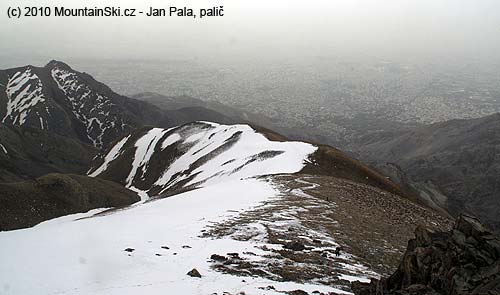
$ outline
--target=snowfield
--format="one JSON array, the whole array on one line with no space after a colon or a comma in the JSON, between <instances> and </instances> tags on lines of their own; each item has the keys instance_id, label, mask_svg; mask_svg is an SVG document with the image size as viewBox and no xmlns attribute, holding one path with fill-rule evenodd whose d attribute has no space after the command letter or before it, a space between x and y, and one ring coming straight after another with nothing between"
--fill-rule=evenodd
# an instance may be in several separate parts
<instances>
[{"instance_id":1,"label":"snowfield","mask_svg":"<svg viewBox=\"0 0 500 295\"><path fill-rule=\"evenodd\" d=\"M131 145L126 143L134 136L124 137L104 156L102 164L90 175L95 176L110 168L127 147L135 149L135 156L131 161L131 169L126 182L128 186L142 194L142 201L122 210L97 209L87 213L71 215L47 221L31 228L0 233L0 293L20 295L45 294L198 294L233 294L272 295L299 289L309 292L318 291L326 293L345 294L351 293L326 285L312 283L279 282L259 276L243 276L215 271L210 256L216 254L239 253L243 259L266 265L266 248L281 249L283 245L268 243L262 223L247 224L246 229L253 228L257 234L255 238L243 241L229 236L203 237L214 225L236 217L270 200L279 200L281 192L276 184L266 178L255 178L260 175L297 172L301 170L307 158L317 148L308 144L296 142L272 142L246 125L227 126L209 123L196 123L194 128L151 129ZM182 180L189 184L199 183L196 189L169 197L147 200L149 196L134 186L145 174L155 153L166 151L174 144L186 152L175 158L155 181L165 189ZM290 218L289 222L277 223L274 227L297 225L300 221ZM195 268L202 274L200 279L186 274ZM205 156L208 161L196 161ZM193 169L194 162L200 163ZM210 154L219 148L219 152Z\"/></svg>"},{"instance_id":2,"label":"snowfield","mask_svg":"<svg viewBox=\"0 0 500 295\"><path fill-rule=\"evenodd\" d=\"M213 253L240 252L252 251L258 255L261 251L254 242L243 242L230 239L211 239L199 237L203 229L211 223L218 222L276 196L276 192L272 185L261 180L249 179L231 181L210 186L171 197L141 204L129 209L90 218L81 218L93 215L96 211L68 216L45 222L32 228L0 233L0 287L3 294L206 294L229 292L236 295L243 290L247 294L282 294L275 291L258 289L272 285L278 290L335 291L334 287L270 281L262 278L233 276L216 272L210 269L209 258ZM203 278L193 278L185 274L195 267L201 274ZM134 248L133 252L125 252L125 248Z\"/></svg>"}]
</instances>

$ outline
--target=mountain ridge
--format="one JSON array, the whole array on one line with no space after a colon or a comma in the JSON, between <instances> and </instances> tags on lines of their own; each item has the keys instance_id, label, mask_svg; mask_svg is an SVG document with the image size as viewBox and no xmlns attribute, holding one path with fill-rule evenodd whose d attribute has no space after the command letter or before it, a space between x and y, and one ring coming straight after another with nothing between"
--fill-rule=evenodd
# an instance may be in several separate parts
<instances>
[{"instance_id":1,"label":"mountain ridge","mask_svg":"<svg viewBox=\"0 0 500 295\"><path fill-rule=\"evenodd\" d=\"M195 106L178 110L163 110L149 103L130 98L116 93L104 84L96 80L89 74L76 71L63 62L53 60L43 67L25 66L0 71L0 117L5 124L18 125L27 125L35 128L46 129L64 136L76 138L87 144L91 144L98 148L106 147L113 141L136 128L146 125L152 125L162 127L171 127L192 121L203 119L220 120L224 123L234 123L233 119L201 106Z\"/></svg>"}]
</instances>

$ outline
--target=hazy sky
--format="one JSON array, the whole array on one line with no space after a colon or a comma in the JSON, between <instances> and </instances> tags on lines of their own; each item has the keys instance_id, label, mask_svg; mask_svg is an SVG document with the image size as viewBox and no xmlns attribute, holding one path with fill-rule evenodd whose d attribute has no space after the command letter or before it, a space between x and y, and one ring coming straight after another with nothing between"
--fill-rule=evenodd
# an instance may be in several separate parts
<instances>
[{"instance_id":1,"label":"hazy sky","mask_svg":"<svg viewBox=\"0 0 500 295\"><path fill-rule=\"evenodd\" d=\"M299 59L314 56L369 56L387 59L426 58L440 59L447 57L500 59L500 0L372 0L312 0L306 1L284 0L185 0L179 1L139 0L0 0L0 59L20 58L29 61L30 57L40 56L60 59L77 58L173 59L190 57L215 59L225 57L247 59L257 59L282 57ZM44 5L73 7L113 5L147 10L149 6L166 7L173 5L197 8L224 5L225 17L203 19L158 17L114 18L34 18L8 19L6 15L7 6L39 6Z\"/></svg>"}]
</instances>

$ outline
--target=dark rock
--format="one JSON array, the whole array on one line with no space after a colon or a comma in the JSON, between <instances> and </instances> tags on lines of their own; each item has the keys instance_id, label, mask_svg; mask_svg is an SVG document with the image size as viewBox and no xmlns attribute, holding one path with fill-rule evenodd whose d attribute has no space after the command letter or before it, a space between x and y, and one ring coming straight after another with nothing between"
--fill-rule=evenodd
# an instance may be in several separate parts
<instances>
[{"instance_id":1,"label":"dark rock","mask_svg":"<svg viewBox=\"0 0 500 295\"><path fill-rule=\"evenodd\" d=\"M308 295L310 294L302 290L296 290L288 292L289 295Z\"/></svg>"},{"instance_id":2,"label":"dark rock","mask_svg":"<svg viewBox=\"0 0 500 295\"><path fill-rule=\"evenodd\" d=\"M124 251L128 252L132 252L136 250L133 248L127 248L125 249L124 250Z\"/></svg>"},{"instance_id":3,"label":"dark rock","mask_svg":"<svg viewBox=\"0 0 500 295\"><path fill-rule=\"evenodd\" d=\"M161 246L162 249L169 250L170 248L166 246Z\"/></svg>"},{"instance_id":4,"label":"dark rock","mask_svg":"<svg viewBox=\"0 0 500 295\"><path fill-rule=\"evenodd\" d=\"M475 218L469 216L463 215L458 218L456 223L455 225L455 229L461 232L465 235L469 237L480 237L486 234L490 234L490 232Z\"/></svg>"},{"instance_id":5,"label":"dark rock","mask_svg":"<svg viewBox=\"0 0 500 295\"><path fill-rule=\"evenodd\" d=\"M295 251L301 251L305 250L306 247L302 243L298 242L289 242L282 246L286 249L289 249Z\"/></svg>"},{"instance_id":6,"label":"dark rock","mask_svg":"<svg viewBox=\"0 0 500 295\"><path fill-rule=\"evenodd\" d=\"M227 258L224 256L216 254L212 254L210 258L211 259L215 261L219 261L222 262L227 261Z\"/></svg>"},{"instance_id":7,"label":"dark rock","mask_svg":"<svg viewBox=\"0 0 500 295\"><path fill-rule=\"evenodd\" d=\"M186 249L193 248L191 246L187 245L183 245L182 248Z\"/></svg>"},{"instance_id":8,"label":"dark rock","mask_svg":"<svg viewBox=\"0 0 500 295\"><path fill-rule=\"evenodd\" d=\"M233 258L240 259L239 254L237 253L227 253L227 255Z\"/></svg>"},{"instance_id":9,"label":"dark rock","mask_svg":"<svg viewBox=\"0 0 500 295\"><path fill-rule=\"evenodd\" d=\"M453 229L449 232L431 232L419 226L415 232L415 239L410 240L406 251L396 272L389 277L378 280L373 280L369 283L353 282L351 286L353 293L359 295L383 295L390 294L415 295L448 294L454 295L471 294L500 294L500 256L498 251L500 244L500 240L474 217L462 215L457 220Z\"/></svg>"},{"instance_id":10,"label":"dark rock","mask_svg":"<svg viewBox=\"0 0 500 295\"><path fill-rule=\"evenodd\" d=\"M266 290L275 290L275 287L271 285L266 286L268 287L258 287L259 289Z\"/></svg>"},{"instance_id":11,"label":"dark rock","mask_svg":"<svg viewBox=\"0 0 500 295\"><path fill-rule=\"evenodd\" d=\"M194 277L201 278L202 277L198 270L194 268L192 270L187 273L187 275L192 276L190 277Z\"/></svg>"}]
</instances>

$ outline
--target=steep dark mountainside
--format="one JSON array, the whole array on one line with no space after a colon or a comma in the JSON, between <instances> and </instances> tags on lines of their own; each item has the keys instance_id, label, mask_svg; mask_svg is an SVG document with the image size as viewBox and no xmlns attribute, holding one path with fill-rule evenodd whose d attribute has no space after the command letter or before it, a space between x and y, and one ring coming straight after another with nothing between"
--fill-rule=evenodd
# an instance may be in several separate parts
<instances>
[{"instance_id":1,"label":"steep dark mountainside","mask_svg":"<svg viewBox=\"0 0 500 295\"><path fill-rule=\"evenodd\" d=\"M442 207L455 216L463 212L472 214L480 218L484 222L496 229L500 229L500 147L500 113L483 118L470 120L455 120L395 133L380 133L365 137L350 146L355 151L366 161L373 161L375 165L389 175L393 174L393 180L420 192L421 197L430 203Z\"/></svg>"},{"instance_id":2,"label":"steep dark mountainside","mask_svg":"<svg viewBox=\"0 0 500 295\"><path fill-rule=\"evenodd\" d=\"M478 295L487 294L500 294L500 238L483 226L477 219L467 216L459 216L452 230L448 232L437 231L431 231L419 226L415 232L415 238L409 241L407 249L397 270L389 277L379 280L373 280L369 283L353 282L353 292L358 295L387 295L391 294L414 295L429 295L433 294L456 295L474 294Z\"/></svg>"},{"instance_id":3,"label":"steep dark mountainside","mask_svg":"<svg viewBox=\"0 0 500 295\"><path fill-rule=\"evenodd\" d=\"M43 221L65 215L83 212L98 208L121 207L132 204L140 199L137 194L115 183L97 178L68 174L49 174L33 180L22 182L0 184L0 201L2 205L0 209L0 232L10 230L33 226Z\"/></svg>"},{"instance_id":4,"label":"steep dark mountainside","mask_svg":"<svg viewBox=\"0 0 500 295\"><path fill-rule=\"evenodd\" d=\"M52 61L43 68L30 66L0 71L0 106L0 116L5 124L28 126L45 130L69 137L75 138L99 148L105 146L118 137L145 123L161 123L162 117L160 113L152 107L147 107L142 104L118 95L102 84L96 81L89 75L75 71L65 64L61 62Z\"/></svg>"},{"instance_id":5,"label":"steep dark mountainside","mask_svg":"<svg viewBox=\"0 0 500 295\"><path fill-rule=\"evenodd\" d=\"M90 145L85 144L75 139L58 135L52 132L27 126L13 126L0 123L0 182L14 182L26 179L32 179L53 172L62 173L85 174L93 158L97 154L97 149Z\"/></svg>"}]
</instances>

